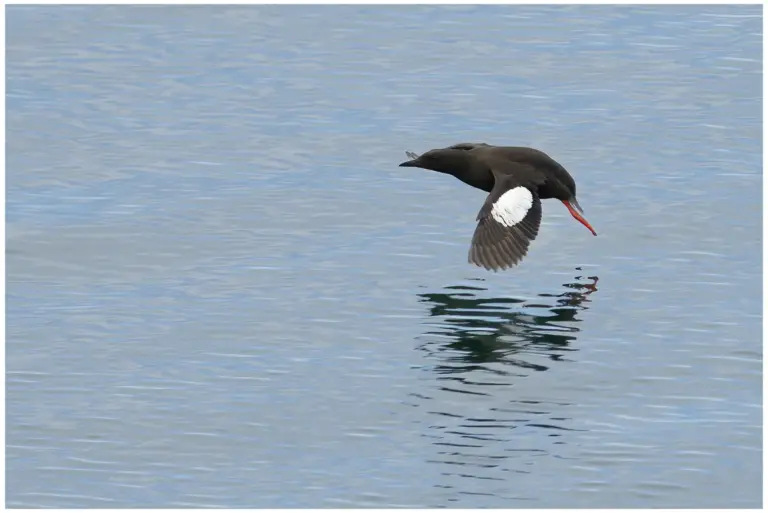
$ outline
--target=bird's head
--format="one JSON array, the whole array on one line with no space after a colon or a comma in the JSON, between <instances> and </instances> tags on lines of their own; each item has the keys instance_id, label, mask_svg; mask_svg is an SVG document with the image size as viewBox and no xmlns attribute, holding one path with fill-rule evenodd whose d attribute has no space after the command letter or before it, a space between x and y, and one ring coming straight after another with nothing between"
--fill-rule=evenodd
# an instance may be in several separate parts
<instances>
[{"instance_id":1,"label":"bird's head","mask_svg":"<svg viewBox=\"0 0 768 513\"><path fill-rule=\"evenodd\" d=\"M434 149L426 152L420 156L412 152L405 153L411 159L400 164L399 167L416 167L450 174L454 174L468 164L468 156L466 150L450 148Z\"/></svg>"}]
</instances>

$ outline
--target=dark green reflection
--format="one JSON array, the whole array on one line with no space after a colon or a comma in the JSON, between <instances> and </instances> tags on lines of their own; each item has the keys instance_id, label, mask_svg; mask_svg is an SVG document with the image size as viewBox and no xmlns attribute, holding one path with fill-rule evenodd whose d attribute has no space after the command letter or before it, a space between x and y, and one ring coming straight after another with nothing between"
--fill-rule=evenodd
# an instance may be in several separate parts
<instances>
[{"instance_id":1,"label":"dark green reflection","mask_svg":"<svg viewBox=\"0 0 768 513\"><path fill-rule=\"evenodd\" d=\"M444 373L466 372L481 368L489 370L482 365L492 362L506 363L535 370L545 370L549 368L539 363L531 363L515 356L519 353L545 355L552 360L560 360L566 352L577 350L571 345L578 335L579 314L588 308L589 295L596 291L598 278L577 276L571 281L562 285L564 290L538 294L535 301L512 298L497 298L482 296L487 289L480 286L448 286L439 292L419 294L421 302L429 306L430 314L437 322L427 334L430 341L419 347L442 362L435 370Z\"/></svg>"}]
</instances>

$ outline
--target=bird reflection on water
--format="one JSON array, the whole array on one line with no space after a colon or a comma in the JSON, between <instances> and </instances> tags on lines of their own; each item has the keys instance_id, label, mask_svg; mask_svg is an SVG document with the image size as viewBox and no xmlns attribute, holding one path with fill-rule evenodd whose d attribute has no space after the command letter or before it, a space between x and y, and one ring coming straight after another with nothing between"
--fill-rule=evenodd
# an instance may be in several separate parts
<instances>
[{"instance_id":1,"label":"bird reflection on water","mask_svg":"<svg viewBox=\"0 0 768 513\"><path fill-rule=\"evenodd\" d=\"M576 340L579 329L574 323L582 322L577 315L588 308L588 296L597 290L597 277L584 278L577 276L574 282L564 284L565 291L558 293L542 293L537 296L548 301L532 302L514 298L484 298L479 295L487 289L482 287L461 285L445 287L444 292L420 294L420 301L430 306L430 316L442 319L436 330L430 331L426 334L439 337L440 341L431 341L419 347L432 356L436 356L444 362L435 366L434 371L440 373L460 373L481 369L483 364L496 362L541 371L549 369L546 365L530 362L514 356L519 353L545 355L552 361L560 361L567 352L578 350L570 345Z\"/></svg>"},{"instance_id":2,"label":"bird reflection on water","mask_svg":"<svg viewBox=\"0 0 768 513\"><path fill-rule=\"evenodd\" d=\"M516 490L510 476L532 473L543 456L563 457L558 447L564 447L563 435L574 429L569 414L569 396L550 386L561 381L561 376L527 381L578 351L576 343L580 330L581 315L589 308L590 295L597 291L598 277L578 277L562 285L564 290L538 294L535 300L488 297L487 290L481 284L448 286L440 292L420 294L420 301L429 307L431 328L421 337L423 343L418 347L432 363L424 368L437 385L413 398L426 413L422 435L429 439L435 451L428 461L441 466L440 479L434 486L444 490L448 503L463 502L462 497L483 495L512 499L526 499L525 490ZM528 385L521 390L515 387L522 384Z\"/></svg>"}]
</instances>

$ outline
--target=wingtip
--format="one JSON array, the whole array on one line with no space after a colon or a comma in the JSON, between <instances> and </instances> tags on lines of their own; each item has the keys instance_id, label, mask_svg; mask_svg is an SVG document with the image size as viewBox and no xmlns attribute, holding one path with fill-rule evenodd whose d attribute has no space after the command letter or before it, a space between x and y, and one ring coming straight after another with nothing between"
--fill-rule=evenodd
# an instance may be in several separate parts
<instances>
[{"instance_id":1,"label":"wingtip","mask_svg":"<svg viewBox=\"0 0 768 513\"><path fill-rule=\"evenodd\" d=\"M522 257L517 260L509 262L500 261L499 265L494 265L481 256L478 251L476 254L475 250L480 250L477 246L470 247L468 258L468 263L469 263L483 269L496 273L517 267L522 262Z\"/></svg>"}]
</instances>

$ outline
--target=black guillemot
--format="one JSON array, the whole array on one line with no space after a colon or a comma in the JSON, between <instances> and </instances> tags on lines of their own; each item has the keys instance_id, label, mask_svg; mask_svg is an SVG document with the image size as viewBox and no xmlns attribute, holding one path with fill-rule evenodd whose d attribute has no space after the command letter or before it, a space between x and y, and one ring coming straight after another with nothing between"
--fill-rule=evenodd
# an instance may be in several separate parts
<instances>
[{"instance_id":1,"label":"black guillemot","mask_svg":"<svg viewBox=\"0 0 768 513\"><path fill-rule=\"evenodd\" d=\"M596 235L595 230L582 215L583 211L576 200L576 188L574 180L563 166L543 152L532 148L492 146L484 143L462 143L441 149L433 149L421 155L405 152L411 160L401 163L400 167L417 167L449 174L470 185L489 193L477 217L478 225L474 233L469 254L469 262L487 269L497 271L517 265L525 255L532 240L537 236L541 220L541 199L555 198L561 201L568 209L572 216Z\"/></svg>"}]
</instances>

